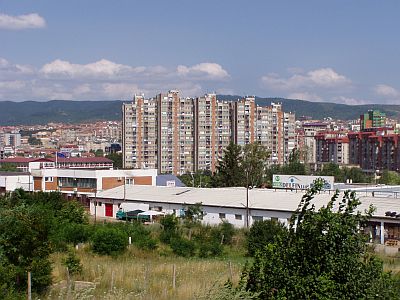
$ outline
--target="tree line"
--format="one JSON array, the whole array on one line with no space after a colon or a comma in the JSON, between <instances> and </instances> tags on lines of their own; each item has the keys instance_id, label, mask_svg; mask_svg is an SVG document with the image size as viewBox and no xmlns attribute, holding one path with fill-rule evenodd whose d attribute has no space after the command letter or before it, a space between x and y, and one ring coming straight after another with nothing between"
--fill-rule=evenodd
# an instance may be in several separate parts
<instances>
[{"instance_id":1,"label":"tree line","mask_svg":"<svg viewBox=\"0 0 400 300\"><path fill-rule=\"evenodd\" d=\"M198 171L193 174L189 173L181 175L180 178L185 185L197 187L236 187L240 186L259 187L272 187L272 174L300 175L334 176L336 182L345 182L350 179L353 183L374 183L374 176L370 174L366 174L361 168L355 167L341 167L337 164L333 163L324 164L321 170L317 171L312 171L309 165L302 162L300 150L294 149L289 155L287 163L282 165L276 164L269 165L267 161L271 155L263 146L258 143L254 143L243 146L238 145L231 142L224 151L222 159L219 161L215 173L208 170L202 171ZM381 177L380 183L390 184L394 182L400 182L400 174L397 181L395 180L394 172L390 172L388 176ZM387 174L386 170L383 174Z\"/></svg>"}]
</instances>

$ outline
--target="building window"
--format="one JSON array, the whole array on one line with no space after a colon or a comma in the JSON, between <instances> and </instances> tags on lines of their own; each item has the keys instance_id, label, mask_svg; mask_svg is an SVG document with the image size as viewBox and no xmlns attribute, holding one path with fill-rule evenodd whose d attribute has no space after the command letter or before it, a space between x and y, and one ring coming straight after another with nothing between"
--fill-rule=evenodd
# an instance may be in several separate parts
<instances>
[{"instance_id":1,"label":"building window","mask_svg":"<svg viewBox=\"0 0 400 300\"><path fill-rule=\"evenodd\" d=\"M278 218L276 217L271 217L271 221L278 223Z\"/></svg>"},{"instance_id":2,"label":"building window","mask_svg":"<svg viewBox=\"0 0 400 300\"><path fill-rule=\"evenodd\" d=\"M98 206L102 206L102 202L97 202L98 204Z\"/></svg>"},{"instance_id":3,"label":"building window","mask_svg":"<svg viewBox=\"0 0 400 300\"><path fill-rule=\"evenodd\" d=\"M235 214L235 219L238 220L242 220L242 215L240 214Z\"/></svg>"},{"instance_id":4,"label":"building window","mask_svg":"<svg viewBox=\"0 0 400 300\"><path fill-rule=\"evenodd\" d=\"M255 221L263 221L263 217L261 216L252 216L254 222Z\"/></svg>"},{"instance_id":5,"label":"building window","mask_svg":"<svg viewBox=\"0 0 400 300\"><path fill-rule=\"evenodd\" d=\"M221 219L225 219L226 218L226 214L224 213L219 213L219 218Z\"/></svg>"},{"instance_id":6,"label":"building window","mask_svg":"<svg viewBox=\"0 0 400 300\"><path fill-rule=\"evenodd\" d=\"M45 182L53 182L54 178L53 180L53 177L45 177Z\"/></svg>"},{"instance_id":7,"label":"building window","mask_svg":"<svg viewBox=\"0 0 400 300\"><path fill-rule=\"evenodd\" d=\"M134 179L132 178L126 178L125 180L125 184L128 185L134 185Z\"/></svg>"}]
</instances>

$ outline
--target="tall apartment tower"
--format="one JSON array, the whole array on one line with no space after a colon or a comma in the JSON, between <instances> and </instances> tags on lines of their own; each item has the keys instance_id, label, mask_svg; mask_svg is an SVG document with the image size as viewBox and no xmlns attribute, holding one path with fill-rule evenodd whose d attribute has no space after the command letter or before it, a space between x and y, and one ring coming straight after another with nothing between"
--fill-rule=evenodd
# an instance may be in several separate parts
<instances>
[{"instance_id":1,"label":"tall apartment tower","mask_svg":"<svg viewBox=\"0 0 400 300\"><path fill-rule=\"evenodd\" d=\"M256 121L256 140L262 145L271 153L270 164L283 164L288 160L290 153L295 147L295 114L283 112L281 104L271 103L271 106L261 107L263 106L257 106Z\"/></svg>"},{"instance_id":2,"label":"tall apartment tower","mask_svg":"<svg viewBox=\"0 0 400 300\"><path fill-rule=\"evenodd\" d=\"M157 141L157 123L156 118L157 112L156 101L153 99L145 99L143 95L135 95L132 102L128 104L123 104L123 123L122 138L124 147L123 148L123 168L157 168L157 163L158 144Z\"/></svg>"},{"instance_id":3,"label":"tall apartment tower","mask_svg":"<svg viewBox=\"0 0 400 300\"><path fill-rule=\"evenodd\" d=\"M157 113L158 139L158 154L157 158L158 164L158 169L159 173L169 173L178 174L180 169L179 161L180 157L179 132L179 124L180 106L179 91L172 90L165 94L158 94L156 98L158 111Z\"/></svg>"},{"instance_id":4,"label":"tall apartment tower","mask_svg":"<svg viewBox=\"0 0 400 300\"><path fill-rule=\"evenodd\" d=\"M295 127L294 114L283 112L280 104L273 103L267 107L261 107L256 105L254 97L246 97L235 102L221 101L217 100L216 94L209 94L196 98L181 98L178 91L173 91L163 94L158 94L155 98L145 99L143 95L135 95L131 103L123 105L123 168L157 168L160 173L182 174L199 170L208 170L215 172L219 161L223 156L223 151L231 141L240 145L244 145L258 141L271 152L270 164L282 164L286 162L291 151L295 146Z\"/></svg>"},{"instance_id":5,"label":"tall apartment tower","mask_svg":"<svg viewBox=\"0 0 400 300\"><path fill-rule=\"evenodd\" d=\"M284 142L283 144L284 150L283 148L284 158L283 163L287 162L289 159L290 154L296 147L296 133L295 118L295 114L290 112L284 112L283 115L283 133L284 137L283 138Z\"/></svg>"},{"instance_id":6,"label":"tall apartment tower","mask_svg":"<svg viewBox=\"0 0 400 300\"><path fill-rule=\"evenodd\" d=\"M180 98L179 116L179 137L178 135L179 143L179 169L178 167L179 174L184 174L188 172L190 173L196 171L195 160L195 143L194 139L195 133L195 99L191 98Z\"/></svg>"},{"instance_id":7,"label":"tall apartment tower","mask_svg":"<svg viewBox=\"0 0 400 300\"><path fill-rule=\"evenodd\" d=\"M233 103L232 116L232 121L233 139L234 143L242 146L251 143L255 142L256 113L256 106L254 97L247 97L245 98Z\"/></svg>"},{"instance_id":8,"label":"tall apartment tower","mask_svg":"<svg viewBox=\"0 0 400 300\"><path fill-rule=\"evenodd\" d=\"M231 133L232 135L230 118L231 112L231 106L229 102L217 101L216 94L206 94L205 96L196 98L195 107L195 170L209 170L215 173L218 160L222 158L224 148L227 147L231 139Z\"/></svg>"}]
</instances>

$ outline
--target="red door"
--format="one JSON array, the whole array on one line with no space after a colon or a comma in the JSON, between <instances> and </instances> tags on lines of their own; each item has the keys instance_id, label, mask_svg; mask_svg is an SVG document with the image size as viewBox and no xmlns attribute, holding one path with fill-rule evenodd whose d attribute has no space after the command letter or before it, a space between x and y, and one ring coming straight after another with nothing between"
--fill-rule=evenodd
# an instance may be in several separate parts
<instances>
[{"instance_id":1,"label":"red door","mask_svg":"<svg viewBox=\"0 0 400 300\"><path fill-rule=\"evenodd\" d=\"M105 216L108 217L113 217L113 204L107 204L106 202L105 207Z\"/></svg>"}]
</instances>

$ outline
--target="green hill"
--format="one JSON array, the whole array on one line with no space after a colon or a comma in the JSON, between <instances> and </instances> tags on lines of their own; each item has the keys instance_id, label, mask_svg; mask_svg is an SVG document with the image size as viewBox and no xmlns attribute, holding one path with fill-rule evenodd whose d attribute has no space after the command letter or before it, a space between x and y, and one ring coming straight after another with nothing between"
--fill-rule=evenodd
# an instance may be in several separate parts
<instances>
[{"instance_id":1,"label":"green hill","mask_svg":"<svg viewBox=\"0 0 400 300\"><path fill-rule=\"evenodd\" d=\"M99 120L121 120L122 116L121 108L123 101L75 101L53 100L54 101L42 102L28 101L22 102L0 101L0 126L11 125L21 125L44 124L51 122L76 123ZM400 105L382 105L378 104L364 105L355 105L353 106L341 104L321 102L312 102L308 101L279 98L266 98L256 97L256 100L259 105L270 105L271 102L281 102L284 110L294 112L297 117L302 116L309 116L316 119L321 119L327 117L344 120L355 119L361 114L371 109L376 109L386 113L387 116L395 118L400 117ZM222 100L233 101L242 97L233 95L217 95L218 99Z\"/></svg>"}]
</instances>

